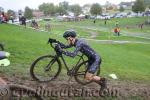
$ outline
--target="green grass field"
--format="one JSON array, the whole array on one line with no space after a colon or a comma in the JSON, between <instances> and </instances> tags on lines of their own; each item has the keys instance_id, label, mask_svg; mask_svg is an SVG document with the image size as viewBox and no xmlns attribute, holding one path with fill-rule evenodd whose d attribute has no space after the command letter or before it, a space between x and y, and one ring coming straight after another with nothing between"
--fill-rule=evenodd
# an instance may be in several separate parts
<instances>
[{"instance_id":1,"label":"green grass field","mask_svg":"<svg viewBox=\"0 0 150 100\"><path fill-rule=\"evenodd\" d=\"M7 51L11 53L10 59L11 63L11 65L7 67L1 67L0 69L0 73L7 75L7 76L18 75L23 78L29 78L29 70L30 66L35 59L40 56L48 54L54 54L53 50L52 50L48 44L46 44L49 37L57 39L65 43L65 41L62 37L63 32L67 29L71 28L76 30L79 34L79 38L80 37L90 38L91 32L95 32L99 34L97 36L96 39L99 40L119 40L134 41L145 42L143 43L138 43L116 44L102 44L98 42L94 41L88 41L88 42L101 56L103 60L101 67L102 71L101 70L101 75L107 77L109 74L114 73L118 76L119 80L130 80L137 81L144 80L144 81L149 83L150 82L149 78L150 78L150 40L148 39L133 37L128 36L124 36L116 37L112 35L112 33L105 31L100 28L98 30L99 24L98 22L95 26L94 26L91 20L86 21L76 22L52 22L53 27L51 33L45 32L40 32L36 30L26 28L13 25L4 24L0 24L0 42L4 44ZM71 59L70 57L66 57L67 60L69 65L74 65L71 62L79 58ZM63 70L63 74L65 75L67 73ZM44 23L45 22L41 22L41 27ZM83 28L87 27L90 29L85 29ZM150 37L150 33L145 33L148 34ZM148 27L150 26L146 26L146 28ZM149 29L145 29L148 30L149 32ZM90 24L85 24L88 23ZM125 22L124 25L126 24ZM102 27L104 26L99 26ZM92 30L95 29L97 30ZM71 51L73 50L72 48Z\"/></svg>"}]
</instances>

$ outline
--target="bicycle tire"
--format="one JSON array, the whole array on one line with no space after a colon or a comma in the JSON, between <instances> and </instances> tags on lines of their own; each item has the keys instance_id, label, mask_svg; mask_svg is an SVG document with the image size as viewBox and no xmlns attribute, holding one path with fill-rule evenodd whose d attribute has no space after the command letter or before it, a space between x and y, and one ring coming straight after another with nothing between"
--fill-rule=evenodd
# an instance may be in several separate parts
<instances>
[{"instance_id":1,"label":"bicycle tire","mask_svg":"<svg viewBox=\"0 0 150 100\"><path fill-rule=\"evenodd\" d=\"M56 58L57 59L53 62L57 64L55 67L52 66L51 68L56 68L52 70L54 71L48 71L48 72L52 72L50 73L47 73L47 74L52 74L52 73L53 72L54 72L54 73L55 74L50 77L50 75L48 75L48 76L47 80L45 80L43 79L47 77L44 76L42 79L40 78L36 75L37 73L36 74L35 69L37 66L36 65L41 61L43 61L43 59L50 58L52 59L47 62L50 63L50 61L54 60L54 56L48 55L45 56L42 56L35 60L32 64L30 68L30 74L33 79L40 82L48 82L53 80L57 78L57 77L61 71L61 64L60 60ZM45 73L44 71L43 75L47 75L46 74L46 71ZM39 73L41 73L43 69L39 71L41 72ZM48 65L47 63L46 65ZM41 76L42 78L42 75Z\"/></svg>"},{"instance_id":2,"label":"bicycle tire","mask_svg":"<svg viewBox=\"0 0 150 100\"><path fill-rule=\"evenodd\" d=\"M82 64L83 65L87 65L88 61L84 61L78 65L75 70L75 74L74 77L75 79L79 84L86 85L92 82L93 81L89 81L85 79L85 75L87 71L88 70L86 66L84 66L85 71L83 71L83 75L82 73L83 76L83 79L81 80L79 76L80 75L82 74L77 74L82 72L79 72L79 71L81 67L83 68ZM96 75L98 76L100 73L100 68L99 66L95 74ZM81 78L82 78L82 77L81 76Z\"/></svg>"}]
</instances>

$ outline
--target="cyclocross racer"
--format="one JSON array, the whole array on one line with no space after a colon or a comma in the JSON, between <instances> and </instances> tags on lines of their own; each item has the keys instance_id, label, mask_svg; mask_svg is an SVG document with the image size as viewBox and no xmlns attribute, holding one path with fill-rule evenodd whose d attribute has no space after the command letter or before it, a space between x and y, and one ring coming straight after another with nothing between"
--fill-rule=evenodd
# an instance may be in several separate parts
<instances>
[{"instance_id":1,"label":"cyclocross racer","mask_svg":"<svg viewBox=\"0 0 150 100\"><path fill-rule=\"evenodd\" d=\"M86 55L88 59L88 63L89 69L86 74L85 77L85 79L94 81L94 82L98 83L101 87L101 89L103 89L107 88L107 84L105 83L107 83L106 79L95 75L94 74L100 66L101 62L101 58L87 43L82 39L77 39L76 36L76 32L73 30L67 30L63 35L64 38L68 41L69 45L65 46L65 44L63 48L69 48L73 46L75 47L75 48L74 52L65 51L60 48L60 52L61 52L65 55L67 56L74 57L78 54L79 51L85 55Z\"/></svg>"}]
</instances>

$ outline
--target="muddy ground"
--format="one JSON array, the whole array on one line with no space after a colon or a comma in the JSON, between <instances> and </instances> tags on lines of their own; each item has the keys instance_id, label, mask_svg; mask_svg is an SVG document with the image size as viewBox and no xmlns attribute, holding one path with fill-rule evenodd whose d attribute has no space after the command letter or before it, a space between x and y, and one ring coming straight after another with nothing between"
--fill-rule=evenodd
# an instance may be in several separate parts
<instances>
[{"instance_id":1,"label":"muddy ground","mask_svg":"<svg viewBox=\"0 0 150 100\"><path fill-rule=\"evenodd\" d=\"M99 85L95 83L91 83L85 86L78 84L73 78L69 83L67 80L63 80L57 79L53 81L46 83L40 83L35 81L31 79L23 79L19 76L17 77L15 76L7 78L3 76L2 78L7 81L8 84L14 84L25 85L25 86L33 88L44 97L50 98L52 98L47 100L55 99L68 100L75 100L73 99L77 98L77 100L91 100L91 98L96 100L100 99L112 100L112 98L116 99L125 100L150 100L150 85L149 83L139 82L127 81L123 81L108 79L108 88L106 89L102 92L100 92L100 87Z\"/></svg>"}]
</instances>

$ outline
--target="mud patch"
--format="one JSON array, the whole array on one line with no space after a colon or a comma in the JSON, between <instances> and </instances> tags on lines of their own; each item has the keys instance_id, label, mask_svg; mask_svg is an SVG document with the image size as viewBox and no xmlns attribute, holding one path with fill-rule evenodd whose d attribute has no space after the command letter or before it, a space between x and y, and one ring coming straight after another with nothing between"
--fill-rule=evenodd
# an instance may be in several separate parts
<instances>
[{"instance_id":1,"label":"mud patch","mask_svg":"<svg viewBox=\"0 0 150 100\"><path fill-rule=\"evenodd\" d=\"M31 80L33 79L29 79L23 80L21 77L17 76L19 77L14 76L16 77L6 78L2 78L8 81L7 82L9 85L10 83L22 85L33 88L37 90L37 92L44 91L48 94L41 94L44 98L57 98L64 100L65 97L65 100L73 100L76 98L80 100L80 98L84 99L85 100L90 100L90 98L97 100L98 99L115 98L123 100L126 99L146 100L150 99L150 84L148 83L137 82L129 81L124 81L108 80L108 85L107 89L104 90L104 92L100 92L100 87L98 84L94 83L89 84L84 86L79 84L73 80L71 82L67 82L67 80L60 80L56 79L55 81L45 83L41 83ZM48 99L44 99L46 100Z\"/></svg>"}]
</instances>

